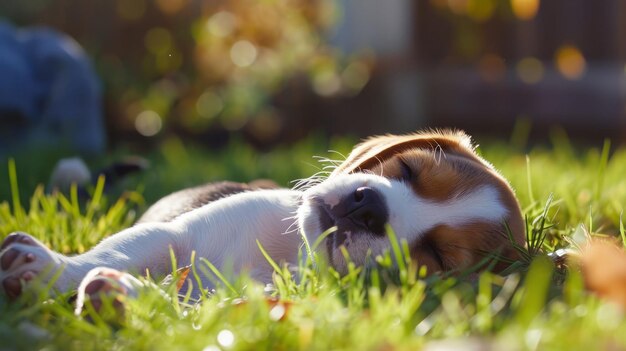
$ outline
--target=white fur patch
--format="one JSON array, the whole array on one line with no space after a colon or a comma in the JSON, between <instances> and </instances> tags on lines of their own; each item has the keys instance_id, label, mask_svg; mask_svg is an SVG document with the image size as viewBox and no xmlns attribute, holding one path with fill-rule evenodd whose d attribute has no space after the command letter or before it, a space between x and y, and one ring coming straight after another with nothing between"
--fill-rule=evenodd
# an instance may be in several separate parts
<instances>
[{"instance_id":1,"label":"white fur patch","mask_svg":"<svg viewBox=\"0 0 626 351\"><path fill-rule=\"evenodd\" d=\"M507 216L508 211L501 201L497 189L489 185L478 187L472 192L441 202L426 199L416 194L410 186L404 182L370 174L351 174L336 176L306 191L303 195L303 203L298 210L299 223L310 243L314 243L320 233L329 228L321 228L315 203L321 201L330 206L339 198L352 195L359 187L368 186L378 191L385 200L389 215L388 222L399 239L403 239L410 243L414 242L430 230L439 225L460 226L475 221L501 222ZM349 242L345 247L353 262L358 265L365 263L368 252L373 256L379 255L390 246L385 236L378 236L363 232L350 233ZM330 258L337 269L341 272L346 266L341 250L334 249Z\"/></svg>"},{"instance_id":2,"label":"white fur patch","mask_svg":"<svg viewBox=\"0 0 626 351\"><path fill-rule=\"evenodd\" d=\"M378 191L384 198L389 211L389 224L399 236L413 239L438 225L446 224L452 226L458 226L475 220L497 222L503 220L508 213L506 207L502 204L498 192L494 187L487 185L478 188L474 191L442 202L435 201L423 198L416 194L411 187L404 182L369 174L352 174L336 176L304 192L305 207L308 200L319 199L331 206L337 202L337 198L343 198L352 194L358 187L369 186ZM306 231L311 226L301 222L302 228ZM307 217L303 212L308 208L302 208L301 217ZM319 228L323 231L327 228Z\"/></svg>"},{"instance_id":3,"label":"white fur patch","mask_svg":"<svg viewBox=\"0 0 626 351\"><path fill-rule=\"evenodd\" d=\"M500 200L498 192L493 186L484 185L469 193L441 202L425 199L415 194L411 188L403 182L392 180L390 188L383 189L383 194L386 199L390 214L389 223L398 236L413 240L439 225L460 226L475 221L502 222L508 213L507 209Z\"/></svg>"}]
</instances>

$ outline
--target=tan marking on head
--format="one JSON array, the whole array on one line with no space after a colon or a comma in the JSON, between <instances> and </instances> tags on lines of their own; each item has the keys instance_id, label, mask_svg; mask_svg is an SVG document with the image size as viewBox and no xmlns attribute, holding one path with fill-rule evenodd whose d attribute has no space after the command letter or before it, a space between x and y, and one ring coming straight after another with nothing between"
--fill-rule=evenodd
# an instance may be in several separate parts
<instances>
[{"instance_id":1,"label":"tan marking on head","mask_svg":"<svg viewBox=\"0 0 626 351\"><path fill-rule=\"evenodd\" d=\"M331 175L351 173L369 169L373 167L377 164L397 154L407 150L423 149L438 155L439 160L448 153L461 155L476 162L483 163L484 161L475 155L469 136L459 131L440 131L434 132L418 133L406 135L389 135L373 137L356 146L345 161L335 169Z\"/></svg>"},{"instance_id":2,"label":"tan marking on head","mask_svg":"<svg viewBox=\"0 0 626 351\"><path fill-rule=\"evenodd\" d=\"M517 245L525 246L525 226L521 212L513 191L506 180L488 163L475 153L469 137L461 132L441 131L443 132L423 133L401 136L388 135L372 138L357 146L348 157L331 175L361 172L368 172L390 178L405 180L409 182L415 193L424 198L439 202L451 201L457 197L469 194L485 184L497 189L501 203L508 209L508 215L504 221L508 226ZM469 223L461 228L452 228L445 226L439 226L428 234L437 242L444 240L448 249L443 251L450 262L455 263L451 268L465 267L465 262L478 262L476 254L469 254L485 250L492 253L495 248L503 247L505 257L517 257L517 253L513 248L505 232L504 223ZM403 163L410 168L412 176L410 180L403 179ZM427 266L438 266L426 255L420 260L428 262Z\"/></svg>"},{"instance_id":3,"label":"tan marking on head","mask_svg":"<svg viewBox=\"0 0 626 351\"><path fill-rule=\"evenodd\" d=\"M486 222L475 222L457 228L444 225L439 226L430 231L421 239L411 246L411 257L421 265L426 264L429 273L440 271L460 271L475 266L487 258L497 260L494 267L495 272L501 271L508 267L513 261L520 259L519 251L515 250L509 239L504 225ZM443 264L432 265L432 261L438 262L431 250L436 250ZM489 265L492 261L486 261L485 265Z\"/></svg>"}]
</instances>

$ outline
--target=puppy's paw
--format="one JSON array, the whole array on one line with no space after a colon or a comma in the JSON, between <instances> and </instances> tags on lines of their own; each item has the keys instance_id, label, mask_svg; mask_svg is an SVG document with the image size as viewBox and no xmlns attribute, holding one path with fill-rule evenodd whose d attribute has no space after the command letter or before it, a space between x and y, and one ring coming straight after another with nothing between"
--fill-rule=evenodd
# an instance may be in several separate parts
<instances>
[{"instance_id":1,"label":"puppy's paw","mask_svg":"<svg viewBox=\"0 0 626 351\"><path fill-rule=\"evenodd\" d=\"M24 285L38 277L44 281L49 278L55 273L57 269L63 266L60 256L55 254L36 239L29 235L21 232L14 232L6 237L0 246L0 288L11 300L19 297L22 293ZM41 275L46 272L46 276Z\"/></svg>"},{"instance_id":2,"label":"puppy's paw","mask_svg":"<svg viewBox=\"0 0 626 351\"><path fill-rule=\"evenodd\" d=\"M120 318L124 316L125 308L125 300L129 297L136 297L139 290L143 287L143 283L131 275L111 268L102 267L98 267L93 269L87 274L79 285L75 311L75 315L81 315L87 308L87 304L90 304L94 311L99 314L106 313L109 317Z\"/></svg>"}]
</instances>

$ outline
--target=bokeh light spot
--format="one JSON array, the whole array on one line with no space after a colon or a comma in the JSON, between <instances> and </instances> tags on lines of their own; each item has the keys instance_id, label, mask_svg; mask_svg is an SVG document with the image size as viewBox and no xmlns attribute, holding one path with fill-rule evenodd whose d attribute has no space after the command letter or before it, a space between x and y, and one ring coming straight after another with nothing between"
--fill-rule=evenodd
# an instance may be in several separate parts
<instances>
[{"instance_id":1,"label":"bokeh light spot","mask_svg":"<svg viewBox=\"0 0 626 351\"><path fill-rule=\"evenodd\" d=\"M353 93L357 93L362 90L365 85L366 85L370 78L370 74L369 69L366 64L356 61L351 63L345 68L341 74L341 81L343 85Z\"/></svg>"},{"instance_id":2,"label":"bokeh light spot","mask_svg":"<svg viewBox=\"0 0 626 351\"><path fill-rule=\"evenodd\" d=\"M479 22L483 22L491 18L494 12L496 5L495 0L470 0L467 6L467 12L468 16L474 20Z\"/></svg>"},{"instance_id":3,"label":"bokeh light spot","mask_svg":"<svg viewBox=\"0 0 626 351\"><path fill-rule=\"evenodd\" d=\"M161 11L162 12L169 15L172 15L178 12L187 4L188 0L156 0L156 3L158 7ZM125 0L131 2L135 0Z\"/></svg>"},{"instance_id":4,"label":"bokeh light spot","mask_svg":"<svg viewBox=\"0 0 626 351\"><path fill-rule=\"evenodd\" d=\"M216 94L210 91L206 91L199 97L196 103L196 110L200 116L209 119L213 118L219 114L223 109L223 102L221 98Z\"/></svg>"},{"instance_id":5,"label":"bokeh light spot","mask_svg":"<svg viewBox=\"0 0 626 351\"><path fill-rule=\"evenodd\" d=\"M555 58L557 68L561 74L567 78L572 80L580 78L584 74L586 67L586 62L584 57L578 48L570 45L563 45L556 51Z\"/></svg>"},{"instance_id":6,"label":"bokeh light spot","mask_svg":"<svg viewBox=\"0 0 626 351\"><path fill-rule=\"evenodd\" d=\"M316 74L313 78L313 89L318 95L323 96L331 96L338 93L341 88L341 80L339 76L332 70L324 70Z\"/></svg>"},{"instance_id":7,"label":"bokeh light spot","mask_svg":"<svg viewBox=\"0 0 626 351\"><path fill-rule=\"evenodd\" d=\"M253 44L246 40L240 40L233 44L230 51L230 56L232 61L236 66L243 67L247 67L254 63L257 57L257 49Z\"/></svg>"},{"instance_id":8,"label":"bokeh light spot","mask_svg":"<svg viewBox=\"0 0 626 351\"><path fill-rule=\"evenodd\" d=\"M217 338L218 343L223 347L227 348L231 347L234 344L235 338L234 334L229 330L225 329L218 333Z\"/></svg>"},{"instance_id":9,"label":"bokeh light spot","mask_svg":"<svg viewBox=\"0 0 626 351\"><path fill-rule=\"evenodd\" d=\"M135 127L138 132L142 135L148 137L156 135L162 128L162 121L160 116L156 112L149 110L147 110L142 112L136 117L135 122Z\"/></svg>"},{"instance_id":10,"label":"bokeh light spot","mask_svg":"<svg viewBox=\"0 0 626 351\"><path fill-rule=\"evenodd\" d=\"M540 0L511 0L511 6L514 14L518 19L523 20L529 20L533 19L536 15L539 9L540 4Z\"/></svg>"},{"instance_id":11,"label":"bokeh light spot","mask_svg":"<svg viewBox=\"0 0 626 351\"><path fill-rule=\"evenodd\" d=\"M207 28L210 34L219 37L226 37L232 34L236 26L236 17L232 13L225 11L220 11L215 14L208 19L207 24Z\"/></svg>"},{"instance_id":12,"label":"bokeh light spot","mask_svg":"<svg viewBox=\"0 0 626 351\"><path fill-rule=\"evenodd\" d=\"M542 62L536 58L532 57L526 57L518 62L516 66L517 74L521 81L527 84L533 84L537 83L543 79L544 71L544 66Z\"/></svg>"},{"instance_id":13,"label":"bokeh light spot","mask_svg":"<svg viewBox=\"0 0 626 351\"><path fill-rule=\"evenodd\" d=\"M284 317L286 312L285 306L281 304L277 304L270 310L269 315L270 320L277 321L278 321Z\"/></svg>"}]
</instances>

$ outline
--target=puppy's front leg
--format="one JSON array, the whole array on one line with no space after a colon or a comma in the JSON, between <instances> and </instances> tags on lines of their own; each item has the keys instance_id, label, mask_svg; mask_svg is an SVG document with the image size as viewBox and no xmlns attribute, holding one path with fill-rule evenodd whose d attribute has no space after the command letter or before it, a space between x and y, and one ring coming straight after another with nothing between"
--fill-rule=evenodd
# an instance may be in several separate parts
<instances>
[{"instance_id":1,"label":"puppy's front leg","mask_svg":"<svg viewBox=\"0 0 626 351\"><path fill-rule=\"evenodd\" d=\"M139 273L148 269L156 275L163 275L171 270L169 247L173 248L175 255L177 250L175 239L179 234L177 227L174 223L151 223L132 227L104 240L91 250L83 254L75 256L64 256L49 249L42 243L28 234L19 232L10 234L4 241L0 247L0 280L2 288L10 298L14 298L20 295L22 291L22 283L38 277L45 282L58 274L53 287L60 292L64 292L76 287L88 271L96 267L102 266Z\"/></svg>"}]
</instances>

